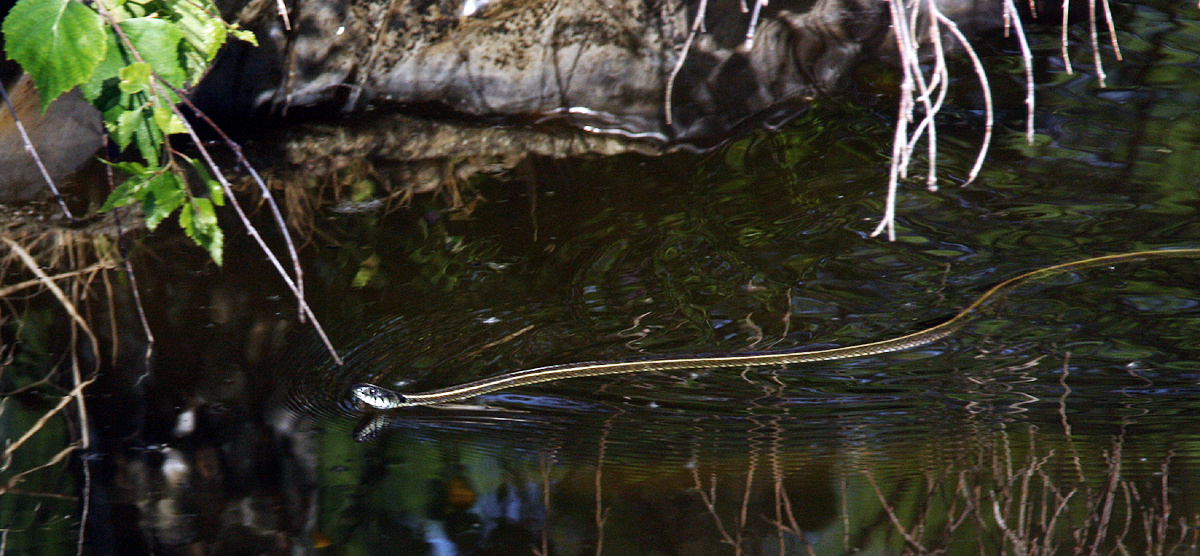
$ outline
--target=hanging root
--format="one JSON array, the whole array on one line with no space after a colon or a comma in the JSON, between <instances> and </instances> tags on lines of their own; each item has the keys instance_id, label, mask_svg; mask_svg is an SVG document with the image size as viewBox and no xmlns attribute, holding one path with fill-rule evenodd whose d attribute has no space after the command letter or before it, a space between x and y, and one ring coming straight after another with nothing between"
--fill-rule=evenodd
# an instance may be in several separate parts
<instances>
[{"instance_id":1,"label":"hanging root","mask_svg":"<svg viewBox=\"0 0 1200 556\"><path fill-rule=\"evenodd\" d=\"M888 176L888 186L883 217L872 233L872 237L886 233L889 240L894 241L897 192L900 180L907 178L916 144L923 139L927 144L928 170L925 183L930 191L937 190L936 171L937 149L936 116L948 91L949 77L942 38L944 29L964 50L971 62L984 97L986 123L977 157L963 184L968 185L978 177L992 140L994 124L994 106L989 83L979 56L954 21L940 11L935 0L888 0L893 31L897 42L902 78L892 154ZM1035 103L1031 48L1020 16L1013 0L1001 0L1005 31L1016 37L1024 67L1026 116L1025 134L1027 143L1033 144ZM1097 2L1100 2L1116 59L1122 59L1108 0L1089 0L1089 28L1095 71L1101 88L1107 84L1101 61L1097 28ZM1067 20L1070 0L1064 0L1061 55L1068 75L1073 71L1068 53ZM923 64L919 50L925 44L932 48L933 64ZM920 35L917 31L919 21L925 21L925 35ZM918 106L924 115L914 127ZM1030 5L1030 13L1037 15Z\"/></svg>"}]
</instances>

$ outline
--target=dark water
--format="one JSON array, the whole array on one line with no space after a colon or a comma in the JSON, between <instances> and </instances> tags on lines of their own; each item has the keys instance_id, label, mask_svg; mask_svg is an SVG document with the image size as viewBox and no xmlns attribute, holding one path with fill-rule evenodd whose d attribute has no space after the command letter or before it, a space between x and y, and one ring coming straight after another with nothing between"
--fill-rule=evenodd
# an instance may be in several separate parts
<instances>
[{"instance_id":1,"label":"dark water","mask_svg":"<svg viewBox=\"0 0 1200 556\"><path fill-rule=\"evenodd\" d=\"M817 364L580 379L495 393L466 406L363 414L347 399L347 386L365 379L412 392L539 365L583 360L863 343L908 333L944 320L1003 279L1043 266L1115 252L1200 246L1200 136L1195 21L1147 6L1121 7L1125 62L1107 64L1109 87L1101 91L1084 63L1066 77L1049 54L1039 72L1038 133L1033 147L1023 143L1019 66L1001 52L989 56L1005 116L990 160L975 184L957 187L973 160L982 117L967 107L949 115L941 130L941 191L910 185L901 190L895 243L866 237L883 212L891 111L826 101L781 130L756 132L710 154L533 161L502 177L472 177L474 192L486 199L467 215L426 199L401 212L324 216L307 250L311 300L348 364L336 367L293 315L294 306L247 246L234 245L224 271L185 258L181 242L149 241L146 249L176 258L143 257L143 281L158 342L148 368L132 322L118 368L93 391L93 443L84 460L32 475L0 500L8 550L18 554L73 553L83 519L93 553L596 554L1196 553L1200 532L1200 267L1193 258L1129 263L1059 274L1022 285L952 338L912 351ZM44 462L79 434L66 418L57 418L14 461L4 477ZM13 396L0 422L13 439L55 401ZM18 352L30 369L57 364L31 347Z\"/></svg>"}]
</instances>

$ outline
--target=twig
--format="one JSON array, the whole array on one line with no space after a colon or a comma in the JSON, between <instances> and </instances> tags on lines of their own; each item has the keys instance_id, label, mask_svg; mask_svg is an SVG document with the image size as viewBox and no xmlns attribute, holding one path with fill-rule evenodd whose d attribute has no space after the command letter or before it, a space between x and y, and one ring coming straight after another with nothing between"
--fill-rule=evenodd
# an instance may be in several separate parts
<instances>
[{"instance_id":1,"label":"twig","mask_svg":"<svg viewBox=\"0 0 1200 556\"><path fill-rule=\"evenodd\" d=\"M72 318L87 334L92 342L92 350L98 350L98 342L88 324L78 313L74 305L65 294L41 268L28 252L13 240L7 237L0 237L0 241L5 242L9 247L52 293L59 301Z\"/></svg>"},{"instance_id":2,"label":"twig","mask_svg":"<svg viewBox=\"0 0 1200 556\"><path fill-rule=\"evenodd\" d=\"M218 177L223 189L251 234L275 265L278 271L298 298L300 321L304 322L305 313L312 317L314 326L339 365L343 362L327 339L324 332L304 300L304 287L303 274L298 254L287 225L278 206L265 182L244 155L239 145L234 141L202 111L197 107L181 91L171 88L183 103L211 128L234 154L239 164L245 167L258 187L272 214L274 220L282 236L292 262L296 279L293 285L279 262L274 260L274 255L250 224L233 196L232 188L209 155L192 128L177 107L172 107L173 111L184 121L189 134L210 167Z\"/></svg>"},{"instance_id":3,"label":"twig","mask_svg":"<svg viewBox=\"0 0 1200 556\"><path fill-rule=\"evenodd\" d=\"M1117 36L1109 0L1101 0L1106 22L1110 36L1110 40L1116 61L1123 61L1123 57Z\"/></svg>"},{"instance_id":4,"label":"twig","mask_svg":"<svg viewBox=\"0 0 1200 556\"><path fill-rule=\"evenodd\" d=\"M704 26L705 15L707 8L708 0L700 0L694 20L679 57L669 76L666 86L664 101L664 115L666 125L671 125L673 121L672 110L672 99L675 81L685 62L688 54L695 38Z\"/></svg>"},{"instance_id":5,"label":"twig","mask_svg":"<svg viewBox=\"0 0 1200 556\"><path fill-rule=\"evenodd\" d=\"M31 155L46 184L51 191L65 215L74 223L75 219L58 190L20 119L2 82L0 84L0 94L12 118L24 145L24 150Z\"/></svg>"},{"instance_id":6,"label":"twig","mask_svg":"<svg viewBox=\"0 0 1200 556\"><path fill-rule=\"evenodd\" d=\"M65 457L78 448L78 444L73 443L63 449L49 460L42 464L13 475L2 488L0 486L0 493L8 492L12 492L19 483L28 475L37 471L54 465L62 461ZM0 550L0 554L4 553Z\"/></svg>"},{"instance_id":7,"label":"twig","mask_svg":"<svg viewBox=\"0 0 1200 556\"><path fill-rule=\"evenodd\" d=\"M276 0L277 13L283 21L286 32L292 30L288 10L284 0Z\"/></svg>"},{"instance_id":8,"label":"twig","mask_svg":"<svg viewBox=\"0 0 1200 556\"><path fill-rule=\"evenodd\" d=\"M1062 7L1062 16L1060 46L1065 72L1068 75L1073 75L1073 66L1070 58L1069 51L1068 28L1070 0L1063 0Z\"/></svg>"},{"instance_id":9,"label":"twig","mask_svg":"<svg viewBox=\"0 0 1200 556\"><path fill-rule=\"evenodd\" d=\"M131 263L119 213L114 210L113 215L118 234L118 249L126 275L129 279L129 284L139 318L147 343L144 357L145 373L136 381L140 383L149 371L152 358L155 339L147 318L134 271ZM111 187L113 178L111 166L106 166Z\"/></svg>"},{"instance_id":10,"label":"twig","mask_svg":"<svg viewBox=\"0 0 1200 556\"><path fill-rule=\"evenodd\" d=\"M753 10L751 14L751 18L745 36L745 40L741 47L745 51L750 51L753 47L753 43L757 30L760 19L761 9L768 4L768 0L755 0Z\"/></svg>"},{"instance_id":11,"label":"twig","mask_svg":"<svg viewBox=\"0 0 1200 556\"><path fill-rule=\"evenodd\" d=\"M1005 18L1010 24L1017 37L1023 60L1026 80L1026 96L1025 103L1027 108L1026 131L1027 143L1032 144L1034 139L1034 118L1035 102L1032 57L1030 47L1025 35L1022 22L1012 0L1004 0L1004 6Z\"/></svg>"},{"instance_id":12,"label":"twig","mask_svg":"<svg viewBox=\"0 0 1200 556\"><path fill-rule=\"evenodd\" d=\"M84 486L81 495L82 499L81 504L82 505L79 524L79 533L77 541L77 547L76 556L83 556L85 536L87 526L87 522L90 512L90 503L91 475L89 461L86 457L81 459L81 465L83 470L84 480Z\"/></svg>"},{"instance_id":13,"label":"twig","mask_svg":"<svg viewBox=\"0 0 1200 556\"><path fill-rule=\"evenodd\" d=\"M207 166L214 175L242 223L246 226L248 235L255 241L298 300L300 319L302 323L306 315L312 318L314 329L337 364L342 365L343 361L336 351L305 300L302 275L298 257L286 225L264 182L242 153L240 147L234 142L202 112L192 104L182 92L166 84L156 75L150 82L151 89L158 98L168 98L162 87L167 87L218 133L240 162L245 166L261 189L284 238L296 273L295 281L287 274L279 260L252 224L238 201L228 180L213 159L193 127L177 105L167 103L172 112L180 121ZM103 2L97 2L95 6L121 40L125 47L138 62L146 63Z\"/></svg>"},{"instance_id":14,"label":"twig","mask_svg":"<svg viewBox=\"0 0 1200 556\"><path fill-rule=\"evenodd\" d=\"M990 89L990 84L983 66L979 57L965 36L954 22L939 11L936 15L961 44L971 61L979 81L985 104L985 128L979 152L965 182L964 186L973 182L980 172L990 146L993 134L994 122L994 108L992 95Z\"/></svg>"},{"instance_id":15,"label":"twig","mask_svg":"<svg viewBox=\"0 0 1200 556\"><path fill-rule=\"evenodd\" d=\"M46 422L70 403L75 398L81 395L83 388L92 383L96 378L93 377L77 385L66 395L61 397L58 403L50 410L41 417L19 438L7 447L0 456L0 461L4 462L0 466L1 471L9 465L12 454L22 445L38 431L45 426Z\"/></svg>"},{"instance_id":16,"label":"twig","mask_svg":"<svg viewBox=\"0 0 1200 556\"><path fill-rule=\"evenodd\" d=\"M51 280L58 280L98 271L115 268L114 264L110 261L102 261L93 264L85 268L58 274L47 277ZM43 279L39 278L29 279L0 289L0 297L6 297L20 290L45 283Z\"/></svg>"}]
</instances>

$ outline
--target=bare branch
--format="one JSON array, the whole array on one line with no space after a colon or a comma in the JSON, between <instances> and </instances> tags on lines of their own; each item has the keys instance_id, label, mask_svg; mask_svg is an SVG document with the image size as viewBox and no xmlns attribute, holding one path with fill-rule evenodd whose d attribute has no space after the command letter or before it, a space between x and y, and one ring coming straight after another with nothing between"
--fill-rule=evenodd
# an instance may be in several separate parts
<instances>
[{"instance_id":1,"label":"bare branch","mask_svg":"<svg viewBox=\"0 0 1200 556\"><path fill-rule=\"evenodd\" d=\"M74 217L59 192L18 115L8 95L6 88L0 82L0 93L24 145L25 151L29 153L33 159L46 184L54 196L63 212L70 220L74 221Z\"/></svg>"}]
</instances>

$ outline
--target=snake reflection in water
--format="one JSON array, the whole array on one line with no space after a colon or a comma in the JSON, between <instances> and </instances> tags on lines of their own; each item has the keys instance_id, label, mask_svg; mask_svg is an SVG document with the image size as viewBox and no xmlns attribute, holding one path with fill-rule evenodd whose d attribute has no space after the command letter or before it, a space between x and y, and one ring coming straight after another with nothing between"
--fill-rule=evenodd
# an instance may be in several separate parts
<instances>
[{"instance_id":1,"label":"snake reflection in water","mask_svg":"<svg viewBox=\"0 0 1200 556\"><path fill-rule=\"evenodd\" d=\"M797 349L745 354L682 356L623 361L599 361L562 364L517 371L422 393L402 394L371 384L357 384L350 389L354 397L370 408L381 410L455 402L504 389L571 378L640 372L794 364L854 358L904 350L925 345L949 336L959 329L987 303L1018 284L1043 275L1082 268L1156 258L1200 257L1200 248L1190 248L1113 254L1044 267L1008 279L988 290L947 321L910 334L870 343L829 349L813 350Z\"/></svg>"}]
</instances>

